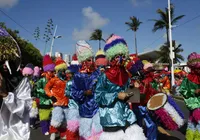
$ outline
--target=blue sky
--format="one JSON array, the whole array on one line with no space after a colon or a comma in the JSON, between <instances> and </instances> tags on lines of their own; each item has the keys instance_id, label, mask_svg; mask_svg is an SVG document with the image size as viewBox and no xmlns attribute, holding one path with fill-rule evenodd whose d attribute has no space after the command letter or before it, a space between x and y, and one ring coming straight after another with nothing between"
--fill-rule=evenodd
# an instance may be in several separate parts
<instances>
[{"instance_id":1,"label":"blue sky","mask_svg":"<svg viewBox=\"0 0 200 140\"><path fill-rule=\"evenodd\" d=\"M33 33L36 27L40 27L41 33L41 37L43 36L44 30L48 19L52 18L55 25L58 25L57 35L62 35L62 39L56 39L54 45L53 51L57 51L69 54L74 53L76 41L80 39L87 39L92 31L96 28L102 29L105 38L112 33L119 35L125 38L128 44L130 52L134 53L134 35L132 31L127 31L127 27L124 23L129 20L129 16L137 16L143 23L140 27L137 33L138 43L138 50L140 53L146 51L159 48L159 46L166 41L165 37L158 39L161 36L165 34L165 30L159 31L155 33L152 32L153 25L154 23L148 19L156 19L160 17L155 13L158 8L164 9L167 5L167 0L0 0L0 8L4 11L11 17L28 30ZM172 33L173 39L182 44L184 50L183 55L186 56L193 51L200 52L200 17L194 20L174 29ZM183 19L178 22L178 25L186 22L196 16L200 14L199 10L200 0L170 0L175 6L175 15L179 15L183 14L186 15ZM7 17L0 12L0 21L5 22L8 27L19 30L20 32L20 36L30 41L43 53L45 44L43 42L34 40L33 36L17 25ZM89 42L96 53L98 46L98 42L94 41L89 41ZM47 50L50 50L50 44L49 42Z\"/></svg>"}]
</instances>

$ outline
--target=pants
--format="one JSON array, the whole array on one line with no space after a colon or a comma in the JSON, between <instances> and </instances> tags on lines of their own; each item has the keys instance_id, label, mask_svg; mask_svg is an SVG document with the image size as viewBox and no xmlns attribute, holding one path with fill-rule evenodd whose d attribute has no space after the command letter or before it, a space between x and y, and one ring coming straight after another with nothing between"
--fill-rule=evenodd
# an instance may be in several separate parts
<instances>
[{"instance_id":1,"label":"pants","mask_svg":"<svg viewBox=\"0 0 200 140\"><path fill-rule=\"evenodd\" d=\"M69 113L67 115L67 140L77 140L79 137L79 119L80 121L79 110L76 108L69 108Z\"/></svg>"},{"instance_id":2,"label":"pants","mask_svg":"<svg viewBox=\"0 0 200 140\"><path fill-rule=\"evenodd\" d=\"M49 132L50 122L50 117L52 109L52 108L48 109L39 109L39 115L41 130L42 128L42 133L45 134L47 132Z\"/></svg>"},{"instance_id":3,"label":"pants","mask_svg":"<svg viewBox=\"0 0 200 140\"><path fill-rule=\"evenodd\" d=\"M82 118L81 116L80 120L80 124L79 131L80 139L83 140L99 140L99 138L102 132L102 126L100 124L100 120L99 113L97 113L91 118Z\"/></svg>"}]
</instances>

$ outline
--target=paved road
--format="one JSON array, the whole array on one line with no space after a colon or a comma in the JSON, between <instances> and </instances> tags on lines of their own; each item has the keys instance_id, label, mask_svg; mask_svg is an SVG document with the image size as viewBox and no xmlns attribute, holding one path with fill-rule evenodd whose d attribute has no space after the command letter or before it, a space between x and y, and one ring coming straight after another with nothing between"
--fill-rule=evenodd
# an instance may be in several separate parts
<instances>
[{"instance_id":1,"label":"paved road","mask_svg":"<svg viewBox=\"0 0 200 140\"><path fill-rule=\"evenodd\" d=\"M166 131L171 135L169 136L165 135L160 133L158 136L158 140L185 140L184 136L185 137L186 124L184 127L182 127L180 131ZM35 130L32 130L31 135L31 140L49 140L49 137L47 136L42 135L40 128L39 128ZM189 111L187 109L183 101L181 100L177 100L175 99L176 102L179 106L183 112L185 116L186 120L187 120L189 115Z\"/></svg>"}]
</instances>

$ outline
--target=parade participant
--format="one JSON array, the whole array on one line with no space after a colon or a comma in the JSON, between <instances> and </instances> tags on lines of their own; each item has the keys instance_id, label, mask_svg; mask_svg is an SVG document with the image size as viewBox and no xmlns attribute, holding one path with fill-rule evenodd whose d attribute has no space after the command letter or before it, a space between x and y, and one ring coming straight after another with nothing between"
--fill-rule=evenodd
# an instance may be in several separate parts
<instances>
[{"instance_id":1,"label":"parade participant","mask_svg":"<svg viewBox=\"0 0 200 140\"><path fill-rule=\"evenodd\" d=\"M180 86L180 91L179 91L183 96L187 107L190 111L190 114L188 122L188 126L186 134L186 140L199 140L200 138L200 95L199 97L200 93L200 54L193 52L188 57L188 62L187 64L191 71L187 76L182 82Z\"/></svg>"},{"instance_id":2,"label":"parade participant","mask_svg":"<svg viewBox=\"0 0 200 140\"><path fill-rule=\"evenodd\" d=\"M94 139L98 140L100 135L102 131L102 126L101 128L100 122L98 110L99 110L98 106L94 99L94 95L95 85L97 81L98 76L100 75L100 71L95 69L95 63L94 63L92 50L90 46L86 41L82 40L77 42L76 46L77 48L77 52L78 60L81 65L81 67L80 72L76 73L73 78L71 89L71 95L74 100L78 103L79 107L80 122L79 131L80 138L83 140L94 140Z\"/></svg>"},{"instance_id":3,"label":"parade participant","mask_svg":"<svg viewBox=\"0 0 200 140\"><path fill-rule=\"evenodd\" d=\"M0 96L3 97L3 101L0 113L0 139L3 140L29 140L30 136L29 121L29 112L31 108L32 101L31 96L31 87L29 79L26 77L23 78L18 70L21 61L21 55L20 50L15 40L11 40L13 39L4 29L0 28L0 39L7 39L12 38L9 42L2 45L1 43L0 48L0 53L1 51L0 58L1 67L5 68L2 70L1 68L0 77ZM7 50L8 54L4 51ZM1 55L5 55L2 58ZM11 43L13 45L8 45ZM14 43L12 42L10 41L14 41ZM4 47L6 48L1 48Z\"/></svg>"},{"instance_id":4,"label":"parade participant","mask_svg":"<svg viewBox=\"0 0 200 140\"><path fill-rule=\"evenodd\" d=\"M33 102L32 101L32 106L30 112L30 127L34 129L35 129L35 127L38 115L38 109L36 101L33 94L34 94L34 89L33 91L34 84L33 77L34 69L34 65L30 63L29 63L23 68L22 72L23 76L27 77L30 81L32 89L32 93L31 95Z\"/></svg>"},{"instance_id":5,"label":"parade participant","mask_svg":"<svg viewBox=\"0 0 200 140\"><path fill-rule=\"evenodd\" d=\"M103 50L99 49L96 54L95 59L95 64L96 66L102 68L100 69L104 71L106 66L108 65L108 62L106 58L105 54Z\"/></svg>"},{"instance_id":6,"label":"parade participant","mask_svg":"<svg viewBox=\"0 0 200 140\"><path fill-rule=\"evenodd\" d=\"M79 71L80 67L76 54L75 53L72 57L71 65L68 68L66 73L68 78L68 83L67 81L65 95L69 98L69 102L68 106L69 110L68 113L69 111L67 118L67 140L75 140L79 139L79 118L80 120L78 105L72 98L71 93L71 89L73 77L73 75Z\"/></svg>"},{"instance_id":7,"label":"parade participant","mask_svg":"<svg viewBox=\"0 0 200 140\"><path fill-rule=\"evenodd\" d=\"M160 86L160 90L163 92L168 94L169 95L170 94L171 84L168 76L169 74L167 71L163 70L160 74L160 79L159 80Z\"/></svg>"},{"instance_id":8,"label":"parade participant","mask_svg":"<svg viewBox=\"0 0 200 140\"><path fill-rule=\"evenodd\" d=\"M143 66L144 64L143 69L139 69L139 65L138 67L137 65L138 61L141 61L139 60L135 62L136 66L135 68L138 68L137 70L140 74L139 78L133 81L133 83L134 87L139 88L141 96L140 97L140 103L138 104L132 104L134 113L136 114L137 120L138 125L142 127L145 131L145 134L148 140L156 140L157 138L157 126L152 120L146 107L146 105L148 101L151 97L157 93L157 91L152 87L153 77L153 66L150 62L142 60ZM133 76L133 80L134 78L136 76Z\"/></svg>"},{"instance_id":9,"label":"parade participant","mask_svg":"<svg viewBox=\"0 0 200 140\"><path fill-rule=\"evenodd\" d=\"M33 80L35 84L39 79L41 74L40 73L40 68L37 66L34 67Z\"/></svg>"},{"instance_id":10,"label":"parade participant","mask_svg":"<svg viewBox=\"0 0 200 140\"><path fill-rule=\"evenodd\" d=\"M99 140L107 140L109 137L109 140L146 140L142 128L136 124L136 117L132 110L130 109L128 103L125 101L130 97L125 91L129 85L130 81L129 75L126 70L124 64L129 55L128 47L124 39L116 35L112 35L107 41L104 49L107 58L110 62L110 68L106 69L105 73L100 76L97 83L95 93L95 98L100 108L100 121L103 128L103 132ZM132 67L132 65L129 66Z\"/></svg>"},{"instance_id":11,"label":"parade participant","mask_svg":"<svg viewBox=\"0 0 200 140\"><path fill-rule=\"evenodd\" d=\"M46 95L44 88L48 81L50 81L50 79L54 77L53 71L54 72L55 65L49 55L45 55L43 58L43 68L44 72L42 73L41 77L37 82L35 85L35 89L36 97L39 98L39 116L40 124L42 131L43 134L45 135L49 135L50 120L50 116L52 109L53 106L51 105L53 104L51 98Z\"/></svg>"},{"instance_id":12,"label":"parade participant","mask_svg":"<svg viewBox=\"0 0 200 140\"><path fill-rule=\"evenodd\" d=\"M66 124L68 109L68 104L69 100L68 97L65 96L65 90L67 79L66 81L66 76L65 72L67 68L65 61L64 61L59 57L58 57L55 62L56 66L55 67L56 75L55 77L50 79L46 85L45 88L46 95L53 99L53 103L54 101L53 105L52 116L50 124L51 124L50 132L51 134L51 140L56 138L56 134L59 130L60 134L60 137L66 137Z\"/></svg>"}]
</instances>

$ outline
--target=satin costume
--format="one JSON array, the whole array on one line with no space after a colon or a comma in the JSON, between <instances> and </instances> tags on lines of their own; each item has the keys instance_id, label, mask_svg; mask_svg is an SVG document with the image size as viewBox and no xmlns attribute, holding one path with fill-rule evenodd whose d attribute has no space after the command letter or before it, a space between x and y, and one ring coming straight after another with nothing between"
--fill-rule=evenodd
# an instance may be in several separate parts
<instances>
[{"instance_id":1,"label":"satin costume","mask_svg":"<svg viewBox=\"0 0 200 140\"><path fill-rule=\"evenodd\" d=\"M124 85L120 86L111 82L110 81L106 76L106 74L102 74L98 79L97 86L96 84L95 97L97 104L98 102L99 108L100 118L100 122L102 126L104 131L101 136L99 140L107 140L109 136L110 140L144 140L146 139L143 133L143 130L136 123L135 125L136 119L136 117L132 110L130 109L128 104L125 102L118 99L118 93L120 92L124 92L127 88L129 85L129 79Z\"/></svg>"},{"instance_id":2,"label":"satin costume","mask_svg":"<svg viewBox=\"0 0 200 140\"><path fill-rule=\"evenodd\" d=\"M56 99L54 103L53 104L52 116L51 121L51 126L57 128L61 127L62 124L66 122L67 118L68 109L68 105L69 99L65 96L65 92L66 82L68 81L62 80L57 76L49 80L45 87L45 91L47 96L52 98L52 97ZM53 133L55 132L50 132Z\"/></svg>"},{"instance_id":3,"label":"satin costume","mask_svg":"<svg viewBox=\"0 0 200 140\"><path fill-rule=\"evenodd\" d=\"M73 78L71 89L71 95L74 100L78 103L79 107L80 122L79 131L80 138L84 140L91 140L96 139L98 140L100 135L102 131L102 128L100 124L99 113L98 114L99 109L98 105L95 100L94 97L95 92L95 87L97 80L97 79L101 73L100 70L96 70L90 74L82 73L76 73ZM92 95L87 96L83 94L87 90L92 90Z\"/></svg>"},{"instance_id":4,"label":"satin costume","mask_svg":"<svg viewBox=\"0 0 200 140\"><path fill-rule=\"evenodd\" d=\"M67 140L77 140L79 137L79 122L80 118L79 113L79 109L78 105L72 98L71 92L72 80L71 80L69 81L68 81L66 85L65 96L67 96L69 99L68 107L69 109L69 113L67 115Z\"/></svg>"},{"instance_id":5,"label":"satin costume","mask_svg":"<svg viewBox=\"0 0 200 140\"><path fill-rule=\"evenodd\" d=\"M30 136L29 121L30 118L29 113L30 110L32 105L31 92L32 88L30 84L29 79L26 77L22 79L22 80L13 92L9 92L8 96L4 98L3 99L3 103L1 108L0 117L0 140L29 140Z\"/></svg>"},{"instance_id":6,"label":"satin costume","mask_svg":"<svg viewBox=\"0 0 200 140\"><path fill-rule=\"evenodd\" d=\"M200 96L195 94L195 90L200 89L200 76L198 76L194 74L191 73L183 80L180 86L180 90L179 92L183 95L184 99L185 102L187 107L190 111L190 114L188 122L188 126L186 134L186 140L199 140L200 138Z\"/></svg>"},{"instance_id":7,"label":"satin costume","mask_svg":"<svg viewBox=\"0 0 200 140\"><path fill-rule=\"evenodd\" d=\"M47 132L49 132L50 121L50 117L52 109L52 104L53 104L51 99L47 96L44 89L46 84L47 84L47 78L45 77L43 77L39 79L35 85L35 91L36 95L35 95L38 99L39 97L39 114L40 124L42 131L43 135L44 134Z\"/></svg>"}]
</instances>

